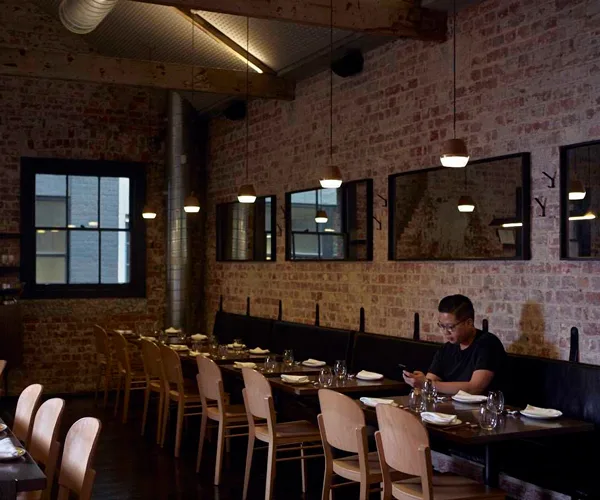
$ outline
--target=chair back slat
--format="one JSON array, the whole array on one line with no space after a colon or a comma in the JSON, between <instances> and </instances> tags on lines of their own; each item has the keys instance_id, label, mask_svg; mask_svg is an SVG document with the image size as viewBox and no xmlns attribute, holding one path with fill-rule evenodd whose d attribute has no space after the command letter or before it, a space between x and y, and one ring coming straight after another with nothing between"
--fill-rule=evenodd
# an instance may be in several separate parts
<instances>
[{"instance_id":1,"label":"chair back slat","mask_svg":"<svg viewBox=\"0 0 600 500\"><path fill-rule=\"evenodd\" d=\"M357 430L366 427L364 414L358 403L347 396L331 390L325 389L320 389L318 394L321 410L322 419L327 441L331 446L337 449L352 453L357 453L361 452L357 437Z\"/></svg>"},{"instance_id":2,"label":"chair back slat","mask_svg":"<svg viewBox=\"0 0 600 500\"><path fill-rule=\"evenodd\" d=\"M268 420L271 416L268 400L273 398L270 385L266 378L256 370L249 368L242 368L242 372L246 394L246 401L248 405L247 411L255 417Z\"/></svg>"},{"instance_id":3,"label":"chair back slat","mask_svg":"<svg viewBox=\"0 0 600 500\"><path fill-rule=\"evenodd\" d=\"M94 330L96 350L97 355L106 357L108 359L110 356L110 340L108 335L105 329L100 326L96 324L94 326Z\"/></svg>"},{"instance_id":4,"label":"chair back slat","mask_svg":"<svg viewBox=\"0 0 600 500\"><path fill-rule=\"evenodd\" d=\"M73 492L82 500L87 500L91 495L91 488L95 474L90 465L94 457L101 426L100 420L92 417L85 417L74 423L69 430L66 436L58 483L59 483L59 499L68 497L68 492Z\"/></svg>"},{"instance_id":5,"label":"chair back slat","mask_svg":"<svg viewBox=\"0 0 600 500\"><path fill-rule=\"evenodd\" d=\"M221 371L217 364L213 361L200 355L196 357L198 369L198 385L200 394L205 398L209 400L215 400L219 401L221 397L220 387L222 387L223 381Z\"/></svg>"},{"instance_id":6,"label":"chair back slat","mask_svg":"<svg viewBox=\"0 0 600 500\"><path fill-rule=\"evenodd\" d=\"M169 384L175 384L179 387L183 387L183 380L181 360L178 354L172 349L166 346L161 346L159 347L161 355L162 366L165 382Z\"/></svg>"},{"instance_id":7,"label":"chair back slat","mask_svg":"<svg viewBox=\"0 0 600 500\"><path fill-rule=\"evenodd\" d=\"M131 366L130 361L127 341L123 335L116 332L113 340L117 361L121 369L128 373L131 372Z\"/></svg>"},{"instance_id":8,"label":"chair back slat","mask_svg":"<svg viewBox=\"0 0 600 500\"><path fill-rule=\"evenodd\" d=\"M23 390L18 399L13 427L13 431L16 437L21 441L29 444L34 418L40 402L41 395L43 390L43 386L39 384L32 384Z\"/></svg>"},{"instance_id":9,"label":"chair back slat","mask_svg":"<svg viewBox=\"0 0 600 500\"><path fill-rule=\"evenodd\" d=\"M160 348L154 343L143 338L140 343L141 345L142 358L144 370L147 378L152 379L156 379L161 377L161 355Z\"/></svg>"},{"instance_id":10,"label":"chair back slat","mask_svg":"<svg viewBox=\"0 0 600 500\"><path fill-rule=\"evenodd\" d=\"M407 411L388 405L376 405L376 412L385 461L391 468L409 475L422 477L427 469L423 461L422 449L429 448L429 440L427 432L419 418Z\"/></svg>"},{"instance_id":11,"label":"chair back slat","mask_svg":"<svg viewBox=\"0 0 600 500\"><path fill-rule=\"evenodd\" d=\"M43 403L39 408L35 417L31 437L31 442L29 446L29 453L36 462L44 465L44 471L47 478L47 486L41 498L49 498L52 488L54 475L56 468L60 448L60 444L57 440L57 436L65 404L65 400L58 398L53 398Z\"/></svg>"}]
</instances>

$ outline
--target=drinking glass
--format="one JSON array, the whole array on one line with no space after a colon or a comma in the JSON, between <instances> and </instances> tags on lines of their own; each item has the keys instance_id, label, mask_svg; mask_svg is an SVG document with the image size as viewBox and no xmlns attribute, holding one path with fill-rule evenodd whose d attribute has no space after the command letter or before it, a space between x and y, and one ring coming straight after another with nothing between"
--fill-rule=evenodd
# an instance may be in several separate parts
<instances>
[{"instance_id":1,"label":"drinking glass","mask_svg":"<svg viewBox=\"0 0 600 500\"><path fill-rule=\"evenodd\" d=\"M293 350L284 350L283 357L283 361L285 366L289 367L293 365L294 361L294 357Z\"/></svg>"},{"instance_id":2,"label":"drinking glass","mask_svg":"<svg viewBox=\"0 0 600 500\"><path fill-rule=\"evenodd\" d=\"M224 359L226 359L228 354L228 349L226 344L222 344L218 346L218 354L219 358Z\"/></svg>"},{"instance_id":3,"label":"drinking glass","mask_svg":"<svg viewBox=\"0 0 600 500\"><path fill-rule=\"evenodd\" d=\"M504 397L502 391L490 391L488 395L487 402L487 407L491 410L495 411L498 413L502 413L504 410Z\"/></svg>"},{"instance_id":4,"label":"drinking glass","mask_svg":"<svg viewBox=\"0 0 600 500\"><path fill-rule=\"evenodd\" d=\"M333 375L330 368L328 367L323 367L320 371L318 379L319 385L323 387L329 387L332 385L333 381Z\"/></svg>"},{"instance_id":5,"label":"drinking glass","mask_svg":"<svg viewBox=\"0 0 600 500\"><path fill-rule=\"evenodd\" d=\"M184 331L182 329L178 334L178 338L181 344L186 344L186 335Z\"/></svg>"},{"instance_id":6,"label":"drinking glass","mask_svg":"<svg viewBox=\"0 0 600 500\"><path fill-rule=\"evenodd\" d=\"M271 373L275 371L277 367L277 361L275 357L273 356L268 356L265 361L264 365L265 371Z\"/></svg>"},{"instance_id":7,"label":"drinking glass","mask_svg":"<svg viewBox=\"0 0 600 500\"><path fill-rule=\"evenodd\" d=\"M425 410L425 400L423 396L422 391L418 389L412 389L409 395L409 408L419 413Z\"/></svg>"},{"instance_id":8,"label":"drinking glass","mask_svg":"<svg viewBox=\"0 0 600 500\"><path fill-rule=\"evenodd\" d=\"M479 413L479 417L480 427L484 430L493 430L497 426L498 422L499 415L497 411L493 409L491 409L486 405L481 405Z\"/></svg>"},{"instance_id":9,"label":"drinking glass","mask_svg":"<svg viewBox=\"0 0 600 500\"><path fill-rule=\"evenodd\" d=\"M334 367L334 371L335 375L338 380L344 380L347 376L347 370L346 361L344 360L336 360Z\"/></svg>"},{"instance_id":10,"label":"drinking glass","mask_svg":"<svg viewBox=\"0 0 600 500\"><path fill-rule=\"evenodd\" d=\"M437 395L437 389L436 389L433 381L429 379L425 379L422 391L424 399L428 402L432 402L436 400L435 399Z\"/></svg>"}]
</instances>

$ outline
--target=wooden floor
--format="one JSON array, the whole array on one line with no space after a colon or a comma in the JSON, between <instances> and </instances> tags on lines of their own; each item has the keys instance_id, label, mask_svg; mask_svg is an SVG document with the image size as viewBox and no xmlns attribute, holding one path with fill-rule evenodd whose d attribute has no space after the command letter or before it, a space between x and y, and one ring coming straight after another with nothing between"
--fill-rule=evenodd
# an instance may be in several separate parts
<instances>
[{"instance_id":1,"label":"wooden floor","mask_svg":"<svg viewBox=\"0 0 600 500\"><path fill-rule=\"evenodd\" d=\"M149 419L146 436L140 437L141 399L137 393L132 403L129 423L124 425L121 421L113 416L112 408L104 410L95 406L93 398L85 397L67 399L61 434L61 443L70 425L83 416L94 416L100 419L103 425L94 466L97 472L93 498L109 500L145 499L218 500L241 499L247 438L243 437L232 440L231 452L225 462L222 484L218 489L212 485L214 470L214 441L206 444L201 473L195 474L195 466L198 438L199 417L191 417L184 435L180 459L173 458L173 446L174 432L169 432L164 450L156 445L154 440L156 424L154 415ZM278 463L276 486L276 498L281 499L320 499L323 463L321 458L314 458L308 468L309 489L305 497L301 494L299 461ZM264 498L266 451L256 450L254 458L249 499L256 500ZM344 487L336 495L337 499L358 498L357 489ZM14 414L12 407L4 405L3 414L7 412ZM150 408L155 414L155 407Z\"/></svg>"}]
</instances>

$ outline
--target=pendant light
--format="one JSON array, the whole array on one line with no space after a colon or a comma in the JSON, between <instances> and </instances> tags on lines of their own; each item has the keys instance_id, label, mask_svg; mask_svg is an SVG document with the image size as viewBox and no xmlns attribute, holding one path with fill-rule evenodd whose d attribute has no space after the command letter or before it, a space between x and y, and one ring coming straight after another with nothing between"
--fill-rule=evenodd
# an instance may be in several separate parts
<instances>
[{"instance_id":1,"label":"pendant light","mask_svg":"<svg viewBox=\"0 0 600 500\"><path fill-rule=\"evenodd\" d=\"M453 138L444 142L440 159L443 166L453 168L462 168L466 166L469 160L469 156L465 142L461 139L456 139L456 21L457 17L456 12L456 0L454 0L453 5Z\"/></svg>"},{"instance_id":2,"label":"pendant light","mask_svg":"<svg viewBox=\"0 0 600 500\"><path fill-rule=\"evenodd\" d=\"M329 165L324 170L320 182L321 188L328 188L337 189L343 184L342 176L339 167L333 164L333 71L332 67L333 61L333 0L331 0L330 7L330 92L329 94L330 100L330 156Z\"/></svg>"},{"instance_id":3,"label":"pendant light","mask_svg":"<svg viewBox=\"0 0 600 500\"><path fill-rule=\"evenodd\" d=\"M469 195L464 195L459 198L458 205L458 211L462 213L472 213L475 209L475 205L473 200ZM467 185L467 171L465 168L465 192L468 192Z\"/></svg>"},{"instance_id":4,"label":"pendant light","mask_svg":"<svg viewBox=\"0 0 600 500\"><path fill-rule=\"evenodd\" d=\"M151 151L150 143L152 135L151 115L152 111L152 94L151 90L148 90L148 129L147 146L149 151ZM142 219L152 220L157 217L157 213L153 205L147 202L144 206L142 212ZM149 61L153 61L153 54L152 47L149 47Z\"/></svg>"},{"instance_id":5,"label":"pendant light","mask_svg":"<svg viewBox=\"0 0 600 500\"><path fill-rule=\"evenodd\" d=\"M315 217L315 222L318 224L324 224L328 222L328 216L325 210L318 210Z\"/></svg>"},{"instance_id":6,"label":"pendant light","mask_svg":"<svg viewBox=\"0 0 600 500\"><path fill-rule=\"evenodd\" d=\"M578 201L584 199L586 195L586 191L585 187L581 181L575 178L570 182L568 199L571 201ZM576 177L577 168L577 151L575 148L574 153L573 164L574 168L573 169L574 177Z\"/></svg>"},{"instance_id":7,"label":"pendant light","mask_svg":"<svg viewBox=\"0 0 600 500\"><path fill-rule=\"evenodd\" d=\"M146 204L143 208L142 214L142 218L151 220L156 218L157 214L156 212L150 205Z\"/></svg>"},{"instance_id":8,"label":"pendant light","mask_svg":"<svg viewBox=\"0 0 600 500\"><path fill-rule=\"evenodd\" d=\"M249 152L248 154L249 146L249 62L247 58L246 71L246 134L245 157L245 165L246 181L247 183L241 186L238 192L238 202L246 204L251 204L255 202L257 196L253 184L248 183L249 172L248 174L249 166ZM246 54L249 55L249 18L247 15L247 35Z\"/></svg>"},{"instance_id":9,"label":"pendant light","mask_svg":"<svg viewBox=\"0 0 600 500\"><path fill-rule=\"evenodd\" d=\"M195 195L193 190L191 194L184 199L184 211L187 213L198 213L200 210L200 204L199 199ZM192 81L191 85L192 95L192 100L194 99L195 91L195 64L194 66L195 58L195 26L193 22L191 23L192 31L192 75L191 73ZM187 162L187 156L186 160L181 162L183 163Z\"/></svg>"}]
</instances>

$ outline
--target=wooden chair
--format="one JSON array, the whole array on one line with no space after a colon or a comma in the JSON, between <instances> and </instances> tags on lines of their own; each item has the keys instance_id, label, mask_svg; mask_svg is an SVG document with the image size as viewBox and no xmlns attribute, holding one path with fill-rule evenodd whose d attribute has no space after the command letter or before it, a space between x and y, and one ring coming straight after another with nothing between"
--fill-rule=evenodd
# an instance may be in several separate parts
<instances>
[{"instance_id":1,"label":"wooden chair","mask_svg":"<svg viewBox=\"0 0 600 500\"><path fill-rule=\"evenodd\" d=\"M243 500L246 500L248 491L255 438L268 444L268 452L265 499L270 500L273 496L277 461L301 460L302 492L306 492L305 460L309 458L323 457L323 454L305 456L305 450L313 448L321 448L319 429L309 422L305 420L282 423L277 423L270 384L264 376L255 370L243 367L242 371L245 388L242 390L249 424L249 434L243 494ZM300 456L280 458L276 457L277 452L286 452L300 450ZM256 424L255 419L266 420L266 424Z\"/></svg>"},{"instance_id":2,"label":"wooden chair","mask_svg":"<svg viewBox=\"0 0 600 500\"><path fill-rule=\"evenodd\" d=\"M5 373L7 364L7 360L0 360L0 395L4 396L5 394Z\"/></svg>"},{"instance_id":3,"label":"wooden chair","mask_svg":"<svg viewBox=\"0 0 600 500\"><path fill-rule=\"evenodd\" d=\"M126 423L128 416L130 397L132 390L144 390L146 386L146 375L139 371L132 369L127 340L120 333L115 333L113 340L118 367L117 378L117 390L114 414L116 416L118 411L121 388L124 381L124 397L122 422Z\"/></svg>"},{"instance_id":4,"label":"wooden chair","mask_svg":"<svg viewBox=\"0 0 600 500\"><path fill-rule=\"evenodd\" d=\"M74 423L69 430L66 437L58 482L59 488L57 500L68 500L73 493L80 500L90 500L96 472L90 467L94 456L101 427L101 423L97 418L85 417Z\"/></svg>"},{"instance_id":5,"label":"wooden chair","mask_svg":"<svg viewBox=\"0 0 600 500\"><path fill-rule=\"evenodd\" d=\"M165 396L162 423L162 428L161 447L164 447L167 426L171 401L176 402L177 406L175 449L174 453L176 458L179 456L184 417L195 416L201 415L201 401L197 384L190 380L184 380L182 373L181 361L179 355L172 348L165 346L160 346L162 368L163 384L165 388Z\"/></svg>"},{"instance_id":6,"label":"wooden chair","mask_svg":"<svg viewBox=\"0 0 600 500\"><path fill-rule=\"evenodd\" d=\"M464 500L473 499L500 500L505 498L505 494L500 490L491 488L466 478L452 474L433 474L428 433L419 418L410 412L388 405L377 405L376 410L379 428L375 435L383 478L383 500L399 499L406 500L410 499L429 500L439 499L448 500ZM393 482L390 473L392 469L407 474L410 478Z\"/></svg>"},{"instance_id":7,"label":"wooden chair","mask_svg":"<svg viewBox=\"0 0 600 500\"><path fill-rule=\"evenodd\" d=\"M112 361L111 344L110 339L105 329L96 324L94 326L94 330L96 350L96 358L97 370L96 383L95 400L97 401L98 394L102 378L104 378L104 396L103 407L106 407L108 400L108 395L110 386L112 369Z\"/></svg>"},{"instance_id":8,"label":"wooden chair","mask_svg":"<svg viewBox=\"0 0 600 500\"><path fill-rule=\"evenodd\" d=\"M150 341L142 339L140 342L141 346L142 357L146 381L144 401L144 406L141 430L141 435L144 435L150 398L153 392L158 394L157 423L156 439L157 445L160 441L160 435L162 419L164 399L164 390L162 377L161 356L159 347L154 343Z\"/></svg>"},{"instance_id":9,"label":"wooden chair","mask_svg":"<svg viewBox=\"0 0 600 500\"><path fill-rule=\"evenodd\" d=\"M28 448L29 446L34 418L40 402L41 395L43 390L43 386L39 384L32 384L22 391L18 399L13 427L13 432L18 439Z\"/></svg>"},{"instance_id":10,"label":"wooden chair","mask_svg":"<svg viewBox=\"0 0 600 500\"><path fill-rule=\"evenodd\" d=\"M59 456L60 444L57 439L57 436L65 404L65 400L58 398L54 398L43 403L39 408L36 414L31 435L31 442L29 448L29 452L31 456L38 464L42 464L47 479L46 490L23 492L18 495L18 500L49 500L52 490L54 476Z\"/></svg>"},{"instance_id":11,"label":"wooden chair","mask_svg":"<svg viewBox=\"0 0 600 500\"><path fill-rule=\"evenodd\" d=\"M196 359L199 373L197 377L198 387L202 404L202 415L200 435L196 468L196 472L199 472L208 419L218 422L218 430L217 453L215 468L214 484L219 486L225 444L225 440L233 437L248 436L247 432L232 434L227 432L233 429L248 428L246 411L243 405L230 405L225 391L221 371L215 362L198 354Z\"/></svg>"},{"instance_id":12,"label":"wooden chair","mask_svg":"<svg viewBox=\"0 0 600 500\"><path fill-rule=\"evenodd\" d=\"M379 484L383 481L377 452L368 453L367 430L364 414L358 403L349 397L334 391L326 389L321 389L318 394L321 408L321 412L317 417L324 449L325 461L325 470L322 497L323 500L329 500L332 488L343 486L356 482L360 482L360 500L368 500L370 491L381 491ZM355 454L342 458L334 459L332 448ZM332 483L334 473L350 481L334 485ZM392 479L396 480L407 477L400 473L394 472ZM372 489L373 484L378 485Z\"/></svg>"}]
</instances>

